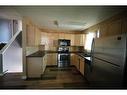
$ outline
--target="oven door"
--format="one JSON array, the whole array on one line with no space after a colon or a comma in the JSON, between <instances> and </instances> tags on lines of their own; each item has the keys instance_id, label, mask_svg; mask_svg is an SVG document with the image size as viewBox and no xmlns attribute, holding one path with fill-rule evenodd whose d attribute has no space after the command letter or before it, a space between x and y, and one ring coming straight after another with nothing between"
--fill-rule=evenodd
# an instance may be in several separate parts
<instances>
[{"instance_id":1,"label":"oven door","mask_svg":"<svg viewBox=\"0 0 127 95\"><path fill-rule=\"evenodd\" d=\"M58 53L58 67L68 67L70 64L70 54L68 53Z\"/></svg>"}]
</instances>

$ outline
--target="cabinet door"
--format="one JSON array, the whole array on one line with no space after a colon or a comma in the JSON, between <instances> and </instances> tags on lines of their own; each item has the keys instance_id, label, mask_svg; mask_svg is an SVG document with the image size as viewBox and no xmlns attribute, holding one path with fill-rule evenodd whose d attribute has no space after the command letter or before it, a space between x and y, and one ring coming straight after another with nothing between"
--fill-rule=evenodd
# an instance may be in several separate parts
<instances>
[{"instance_id":1,"label":"cabinet door","mask_svg":"<svg viewBox=\"0 0 127 95\"><path fill-rule=\"evenodd\" d=\"M71 40L71 34L64 34L65 39Z\"/></svg>"},{"instance_id":2,"label":"cabinet door","mask_svg":"<svg viewBox=\"0 0 127 95\"><path fill-rule=\"evenodd\" d=\"M80 65L79 61L80 63L79 58L79 56L75 54L75 58L74 56L75 63L74 63L77 69L79 70L79 65L80 67L79 63Z\"/></svg>"},{"instance_id":3,"label":"cabinet door","mask_svg":"<svg viewBox=\"0 0 127 95\"><path fill-rule=\"evenodd\" d=\"M27 72L28 78L32 78L41 77L42 71L42 65L43 67L42 62L42 57L29 57L31 58L27 58Z\"/></svg>"},{"instance_id":4,"label":"cabinet door","mask_svg":"<svg viewBox=\"0 0 127 95\"><path fill-rule=\"evenodd\" d=\"M59 33L59 39L65 39L65 37L64 33Z\"/></svg>"},{"instance_id":5,"label":"cabinet door","mask_svg":"<svg viewBox=\"0 0 127 95\"><path fill-rule=\"evenodd\" d=\"M84 46L85 44L85 34L81 34L80 37L80 46Z\"/></svg>"},{"instance_id":6,"label":"cabinet door","mask_svg":"<svg viewBox=\"0 0 127 95\"><path fill-rule=\"evenodd\" d=\"M57 53L53 53L49 54L45 54L47 55L47 64L45 65L51 65L49 66L53 65L57 65Z\"/></svg>"},{"instance_id":7,"label":"cabinet door","mask_svg":"<svg viewBox=\"0 0 127 95\"><path fill-rule=\"evenodd\" d=\"M70 34L71 40L71 45L74 45L74 34Z\"/></svg>"},{"instance_id":8,"label":"cabinet door","mask_svg":"<svg viewBox=\"0 0 127 95\"><path fill-rule=\"evenodd\" d=\"M35 44L35 35L34 26L32 25L27 25L26 28L26 36L27 42L27 46L34 46Z\"/></svg>"},{"instance_id":9,"label":"cabinet door","mask_svg":"<svg viewBox=\"0 0 127 95\"><path fill-rule=\"evenodd\" d=\"M71 61L71 65L74 65L74 54L71 54L70 61Z\"/></svg>"},{"instance_id":10,"label":"cabinet door","mask_svg":"<svg viewBox=\"0 0 127 95\"><path fill-rule=\"evenodd\" d=\"M79 46L84 46L85 42L85 34L75 34L74 41L74 45Z\"/></svg>"},{"instance_id":11,"label":"cabinet door","mask_svg":"<svg viewBox=\"0 0 127 95\"><path fill-rule=\"evenodd\" d=\"M114 21L109 24L108 27L108 34L111 35L115 35L123 33L122 32L122 27L121 29L122 24L120 23L122 23L121 19Z\"/></svg>"},{"instance_id":12,"label":"cabinet door","mask_svg":"<svg viewBox=\"0 0 127 95\"><path fill-rule=\"evenodd\" d=\"M75 38L74 42L76 46L80 46L80 34L75 34L74 40Z\"/></svg>"},{"instance_id":13,"label":"cabinet door","mask_svg":"<svg viewBox=\"0 0 127 95\"><path fill-rule=\"evenodd\" d=\"M39 45L41 42L41 32L36 26L35 31L35 45Z\"/></svg>"},{"instance_id":14,"label":"cabinet door","mask_svg":"<svg viewBox=\"0 0 127 95\"><path fill-rule=\"evenodd\" d=\"M105 24L100 24L100 37L103 37L108 36L108 25L104 23Z\"/></svg>"},{"instance_id":15,"label":"cabinet door","mask_svg":"<svg viewBox=\"0 0 127 95\"><path fill-rule=\"evenodd\" d=\"M122 33L127 33L127 17L125 18L123 18L122 23Z\"/></svg>"},{"instance_id":16,"label":"cabinet door","mask_svg":"<svg viewBox=\"0 0 127 95\"><path fill-rule=\"evenodd\" d=\"M81 58L80 56L80 71L83 76L84 74L84 64L85 66L84 62L84 58Z\"/></svg>"}]
</instances>

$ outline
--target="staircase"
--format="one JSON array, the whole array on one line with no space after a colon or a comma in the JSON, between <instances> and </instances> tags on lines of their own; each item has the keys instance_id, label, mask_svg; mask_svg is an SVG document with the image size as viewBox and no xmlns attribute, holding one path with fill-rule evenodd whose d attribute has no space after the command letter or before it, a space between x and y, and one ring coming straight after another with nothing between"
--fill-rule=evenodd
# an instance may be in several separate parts
<instances>
[{"instance_id":1,"label":"staircase","mask_svg":"<svg viewBox=\"0 0 127 95\"><path fill-rule=\"evenodd\" d=\"M7 44L2 43L0 46L0 76L3 76L8 70L9 68L5 65L7 64L13 63L11 61L14 61L16 59L12 57L16 57L16 54L18 54L17 50L16 52L15 50L17 49L14 48L15 46L18 47L18 51L19 49L21 54L22 42L22 31L19 31L14 34L14 35ZM14 51L10 51L13 49ZM19 59L21 57L20 55ZM8 62L10 61L10 63Z\"/></svg>"}]
</instances>

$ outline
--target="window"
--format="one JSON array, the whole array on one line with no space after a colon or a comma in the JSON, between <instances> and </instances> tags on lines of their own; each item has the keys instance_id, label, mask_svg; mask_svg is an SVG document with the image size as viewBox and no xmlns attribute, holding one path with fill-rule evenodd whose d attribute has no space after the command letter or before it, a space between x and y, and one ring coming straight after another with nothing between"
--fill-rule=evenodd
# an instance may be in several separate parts
<instances>
[{"instance_id":1,"label":"window","mask_svg":"<svg viewBox=\"0 0 127 95\"><path fill-rule=\"evenodd\" d=\"M101 37L100 36L100 32L101 31L97 30L96 35L97 38Z\"/></svg>"},{"instance_id":2,"label":"window","mask_svg":"<svg viewBox=\"0 0 127 95\"><path fill-rule=\"evenodd\" d=\"M91 51L91 47L93 38L95 37L95 33L90 33L86 34L86 39L85 48L87 51Z\"/></svg>"},{"instance_id":3,"label":"window","mask_svg":"<svg viewBox=\"0 0 127 95\"><path fill-rule=\"evenodd\" d=\"M8 43L12 36L12 21L7 19L0 19L0 43Z\"/></svg>"}]
</instances>

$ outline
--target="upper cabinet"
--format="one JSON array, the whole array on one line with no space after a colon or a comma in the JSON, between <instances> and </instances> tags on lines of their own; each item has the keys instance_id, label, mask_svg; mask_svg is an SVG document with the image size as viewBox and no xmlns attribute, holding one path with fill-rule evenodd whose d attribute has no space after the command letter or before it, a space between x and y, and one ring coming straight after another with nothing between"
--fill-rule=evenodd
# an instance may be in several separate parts
<instances>
[{"instance_id":1,"label":"upper cabinet","mask_svg":"<svg viewBox=\"0 0 127 95\"><path fill-rule=\"evenodd\" d=\"M35 44L36 46L40 44L41 40L41 32L36 26L35 29Z\"/></svg>"},{"instance_id":2,"label":"upper cabinet","mask_svg":"<svg viewBox=\"0 0 127 95\"><path fill-rule=\"evenodd\" d=\"M26 46L36 46L41 45L39 44L45 45L45 49L47 50L52 47L54 46L58 46L58 39L67 39L71 41L71 46L84 46L85 44L85 34L77 34L66 32L68 33L64 32L59 32L61 31L57 32L59 31L55 32L57 31L50 32L45 30L41 30L29 20L27 20L29 19L25 20L25 25L26 25L25 27L27 28L24 28L26 32Z\"/></svg>"},{"instance_id":3,"label":"upper cabinet","mask_svg":"<svg viewBox=\"0 0 127 95\"><path fill-rule=\"evenodd\" d=\"M121 19L119 19L114 21L113 21L108 24L108 34L111 35L115 35L123 33L122 32L121 24L122 26L121 21Z\"/></svg>"},{"instance_id":4,"label":"upper cabinet","mask_svg":"<svg viewBox=\"0 0 127 95\"><path fill-rule=\"evenodd\" d=\"M26 42L27 46L35 46L39 45L41 40L40 41L41 35L39 34L41 34L40 30L34 25L30 24L27 24L26 27Z\"/></svg>"},{"instance_id":5,"label":"upper cabinet","mask_svg":"<svg viewBox=\"0 0 127 95\"><path fill-rule=\"evenodd\" d=\"M127 17L125 18L123 18L122 23L122 33L127 33Z\"/></svg>"},{"instance_id":6,"label":"upper cabinet","mask_svg":"<svg viewBox=\"0 0 127 95\"><path fill-rule=\"evenodd\" d=\"M75 46L73 45L79 46L77 45L82 46L84 42L84 37L86 37L82 35L84 34L80 34L80 36L78 37L76 37L79 41L77 44L77 40L75 40L75 35L77 34L73 34L69 33L71 34L67 33L51 33L41 32L41 44L43 44L47 46L57 46L58 44L58 39L67 39L71 41L71 45Z\"/></svg>"},{"instance_id":7,"label":"upper cabinet","mask_svg":"<svg viewBox=\"0 0 127 95\"><path fill-rule=\"evenodd\" d=\"M127 12L125 11L120 13L119 13L101 22L88 28L87 30L86 28L86 32L91 32L91 31L94 27L96 29L94 30L99 30L99 37L104 37L108 36L117 35L124 33L126 33L127 31ZM96 32L97 31L92 31L92 32Z\"/></svg>"},{"instance_id":8,"label":"upper cabinet","mask_svg":"<svg viewBox=\"0 0 127 95\"><path fill-rule=\"evenodd\" d=\"M59 33L59 39L67 39L71 41L71 45L74 45L74 34L64 33Z\"/></svg>"},{"instance_id":9,"label":"upper cabinet","mask_svg":"<svg viewBox=\"0 0 127 95\"><path fill-rule=\"evenodd\" d=\"M73 47L75 44L75 39L74 41L75 34L70 34L71 44Z\"/></svg>"},{"instance_id":10,"label":"upper cabinet","mask_svg":"<svg viewBox=\"0 0 127 95\"><path fill-rule=\"evenodd\" d=\"M77 46L84 46L85 44L85 34L75 34L74 39L74 45Z\"/></svg>"},{"instance_id":11,"label":"upper cabinet","mask_svg":"<svg viewBox=\"0 0 127 95\"><path fill-rule=\"evenodd\" d=\"M108 36L108 25L104 23L102 24L100 24L100 37Z\"/></svg>"},{"instance_id":12,"label":"upper cabinet","mask_svg":"<svg viewBox=\"0 0 127 95\"><path fill-rule=\"evenodd\" d=\"M32 25L26 25L26 42L27 46L34 46L35 44L35 35L34 26Z\"/></svg>"},{"instance_id":13,"label":"upper cabinet","mask_svg":"<svg viewBox=\"0 0 127 95\"><path fill-rule=\"evenodd\" d=\"M122 20L121 19L117 19L117 20L110 21L107 23L101 23L100 26L100 33L101 37L110 36L120 34L122 33Z\"/></svg>"}]
</instances>

